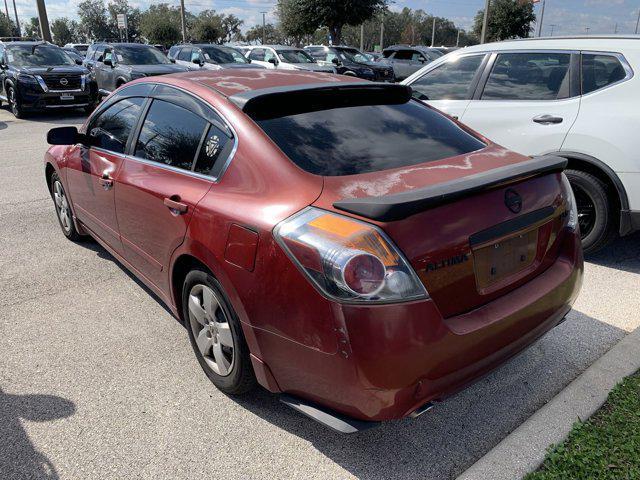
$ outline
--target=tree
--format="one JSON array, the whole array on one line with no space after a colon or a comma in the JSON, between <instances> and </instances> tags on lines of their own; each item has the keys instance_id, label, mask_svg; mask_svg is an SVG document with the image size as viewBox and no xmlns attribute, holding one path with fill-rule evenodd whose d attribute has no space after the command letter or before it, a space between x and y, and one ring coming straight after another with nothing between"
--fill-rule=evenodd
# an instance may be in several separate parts
<instances>
[{"instance_id":1,"label":"tree","mask_svg":"<svg viewBox=\"0 0 640 480\"><path fill-rule=\"evenodd\" d=\"M222 43L225 36L225 32L222 17L213 10L203 10L196 18L194 25L190 31L190 35L197 41L211 43Z\"/></svg>"},{"instance_id":2,"label":"tree","mask_svg":"<svg viewBox=\"0 0 640 480\"><path fill-rule=\"evenodd\" d=\"M117 21L117 14L125 14L127 17L127 34L129 41L135 41L139 39L141 34L140 30L141 12L139 8L134 8L130 6L127 0L111 0L107 7L111 28L116 32L118 32Z\"/></svg>"},{"instance_id":3,"label":"tree","mask_svg":"<svg viewBox=\"0 0 640 480\"><path fill-rule=\"evenodd\" d=\"M176 7L170 6L164 2L160 4L151 5L148 9L141 14L140 27L141 34L149 43L167 45L171 45L178 42L182 39L181 32L181 25L180 10ZM187 13L186 18L189 24L193 22L193 15Z\"/></svg>"},{"instance_id":4,"label":"tree","mask_svg":"<svg viewBox=\"0 0 640 480\"><path fill-rule=\"evenodd\" d=\"M223 42L229 42L235 39L242 38L242 34L240 28L244 23L241 19L232 14L226 15L221 15L222 19L222 23L224 34Z\"/></svg>"},{"instance_id":5,"label":"tree","mask_svg":"<svg viewBox=\"0 0 640 480\"><path fill-rule=\"evenodd\" d=\"M341 42L342 29L346 25L358 25L371 18L385 7L389 0L278 0L277 11L284 33L295 37L302 34L311 34L321 27L326 27L330 33L333 43L337 44Z\"/></svg>"},{"instance_id":6,"label":"tree","mask_svg":"<svg viewBox=\"0 0 640 480\"><path fill-rule=\"evenodd\" d=\"M75 43L77 39L77 35L78 25L76 21L72 21L65 17L61 17L54 20L51 24L51 33L56 44L62 46L68 43Z\"/></svg>"},{"instance_id":7,"label":"tree","mask_svg":"<svg viewBox=\"0 0 640 480\"><path fill-rule=\"evenodd\" d=\"M15 25L12 20L8 18L3 12L0 12L0 37L9 37L14 35L16 30Z\"/></svg>"},{"instance_id":8,"label":"tree","mask_svg":"<svg viewBox=\"0 0 640 480\"><path fill-rule=\"evenodd\" d=\"M40 32L39 21L37 17L31 17L28 22L24 22L23 27L23 32L26 37L37 38L41 38Z\"/></svg>"},{"instance_id":9,"label":"tree","mask_svg":"<svg viewBox=\"0 0 640 480\"><path fill-rule=\"evenodd\" d=\"M282 32L277 27L269 23L264 26L265 39L267 44L285 44L287 43ZM250 43L257 43L262 44L263 34L263 26L260 24L252 27L246 32L245 37L246 41Z\"/></svg>"},{"instance_id":10,"label":"tree","mask_svg":"<svg viewBox=\"0 0 640 480\"><path fill-rule=\"evenodd\" d=\"M486 41L498 41L513 38L524 38L529 37L531 30L531 25L535 20L533 5L531 2L523 2L519 0L492 0L489 12L489 20L486 35ZM474 20L473 34L480 38L481 34L484 14L484 10L478 11Z\"/></svg>"},{"instance_id":11,"label":"tree","mask_svg":"<svg viewBox=\"0 0 640 480\"><path fill-rule=\"evenodd\" d=\"M89 40L109 40L118 38L118 34L109 20L103 0L84 0L78 6L78 16L80 20L79 25L79 34Z\"/></svg>"}]
</instances>

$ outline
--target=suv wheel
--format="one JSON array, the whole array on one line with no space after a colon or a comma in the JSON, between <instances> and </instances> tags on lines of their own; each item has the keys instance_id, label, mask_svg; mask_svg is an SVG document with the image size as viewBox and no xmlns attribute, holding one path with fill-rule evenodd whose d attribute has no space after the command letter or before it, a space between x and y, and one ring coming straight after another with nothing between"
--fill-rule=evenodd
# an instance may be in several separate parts
<instances>
[{"instance_id":1,"label":"suv wheel","mask_svg":"<svg viewBox=\"0 0 640 480\"><path fill-rule=\"evenodd\" d=\"M9 107L14 116L19 119L24 117L24 113L19 99L18 99L16 90L13 86L9 86L7 93Z\"/></svg>"},{"instance_id":2,"label":"suv wheel","mask_svg":"<svg viewBox=\"0 0 640 480\"><path fill-rule=\"evenodd\" d=\"M616 236L616 225L614 208L605 183L593 175L579 170L566 170L565 173L572 187L576 200L578 215L578 220L584 253L589 254L594 253L608 245Z\"/></svg>"},{"instance_id":3,"label":"suv wheel","mask_svg":"<svg viewBox=\"0 0 640 480\"><path fill-rule=\"evenodd\" d=\"M214 385L224 393L236 395L246 393L255 386L255 378L249 356L249 350L243 335L239 320L216 279L204 270L196 269L188 273L184 281L182 293L183 316L194 352L201 366Z\"/></svg>"}]
</instances>

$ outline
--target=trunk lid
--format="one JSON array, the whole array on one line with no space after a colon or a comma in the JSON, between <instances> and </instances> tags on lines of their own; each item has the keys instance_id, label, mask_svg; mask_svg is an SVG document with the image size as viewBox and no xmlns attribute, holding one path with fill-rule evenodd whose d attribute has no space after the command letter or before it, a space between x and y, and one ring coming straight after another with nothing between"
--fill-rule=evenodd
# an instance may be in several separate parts
<instances>
[{"instance_id":1,"label":"trunk lid","mask_svg":"<svg viewBox=\"0 0 640 480\"><path fill-rule=\"evenodd\" d=\"M496 172L534 163L530 158L516 154L496 145L490 145L484 149L464 155L408 167L356 175L324 177L324 190L314 205L321 208L360 217L381 227L403 253L416 272L444 317L454 316L474 309L522 285L549 267L557 259L560 233L564 222L560 168L530 170L521 168L524 173L513 176L504 175L491 185L488 179ZM379 214L359 214L344 208L344 199L360 199L364 202L414 195L424 200L423 191L435 192L427 202L416 206L407 215ZM484 187L468 189L457 188L458 194L445 198L440 187L457 182L463 186L472 185L474 179Z\"/></svg>"}]
</instances>

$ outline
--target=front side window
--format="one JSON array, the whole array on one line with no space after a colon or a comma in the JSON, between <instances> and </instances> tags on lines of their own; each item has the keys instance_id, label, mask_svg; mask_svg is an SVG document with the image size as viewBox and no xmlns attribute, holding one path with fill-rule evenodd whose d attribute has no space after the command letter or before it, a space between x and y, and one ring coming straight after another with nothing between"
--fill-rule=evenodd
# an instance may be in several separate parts
<instances>
[{"instance_id":1,"label":"front side window","mask_svg":"<svg viewBox=\"0 0 640 480\"><path fill-rule=\"evenodd\" d=\"M177 105L160 100L154 100L147 114L137 141L135 151L135 156L141 158L187 170L191 170L193 162L207 123L203 118Z\"/></svg>"},{"instance_id":2,"label":"front side window","mask_svg":"<svg viewBox=\"0 0 640 480\"><path fill-rule=\"evenodd\" d=\"M202 50L205 58L219 64L226 64L237 63L244 64L248 63L246 57L239 51L230 47L216 46L218 47L204 47Z\"/></svg>"},{"instance_id":3,"label":"front side window","mask_svg":"<svg viewBox=\"0 0 640 480\"><path fill-rule=\"evenodd\" d=\"M252 118L294 163L304 170L317 175L336 176L367 173L425 163L468 153L483 148L485 144L462 129L458 125L441 114L417 101L392 100L385 94L374 100L373 95L365 92L361 94L334 95L308 101L303 98L291 105L275 109L270 108L251 114Z\"/></svg>"},{"instance_id":4,"label":"front side window","mask_svg":"<svg viewBox=\"0 0 640 480\"><path fill-rule=\"evenodd\" d=\"M345 60L358 63L368 63L367 57L356 49L337 49L338 54L342 60Z\"/></svg>"},{"instance_id":5,"label":"front side window","mask_svg":"<svg viewBox=\"0 0 640 480\"><path fill-rule=\"evenodd\" d=\"M395 60L401 60L408 61L412 60L412 59L414 55L414 51L410 50L400 50L398 51L397 51L393 58Z\"/></svg>"},{"instance_id":6,"label":"front side window","mask_svg":"<svg viewBox=\"0 0 640 480\"><path fill-rule=\"evenodd\" d=\"M252 60L260 61L264 61L265 59L265 50L261 48L255 48L257 49L252 49L248 57Z\"/></svg>"},{"instance_id":7,"label":"front side window","mask_svg":"<svg viewBox=\"0 0 640 480\"><path fill-rule=\"evenodd\" d=\"M121 100L107 108L104 112L98 114L96 118L92 120L87 130L90 137L92 137L92 145L115 153L124 153L128 138L136 123L140 114L145 99L140 97L134 97Z\"/></svg>"},{"instance_id":8,"label":"front side window","mask_svg":"<svg viewBox=\"0 0 640 480\"><path fill-rule=\"evenodd\" d=\"M106 46L102 45L97 47L96 48L93 54L92 59L94 59L99 62L103 61L103 56Z\"/></svg>"},{"instance_id":9,"label":"front side window","mask_svg":"<svg viewBox=\"0 0 640 480\"><path fill-rule=\"evenodd\" d=\"M164 54L154 47L136 46L118 46L116 50L116 55L118 62L124 65L145 65L166 64L171 63Z\"/></svg>"},{"instance_id":10,"label":"front side window","mask_svg":"<svg viewBox=\"0 0 640 480\"><path fill-rule=\"evenodd\" d=\"M273 59L277 59L276 58L275 52L270 49L266 49L264 55L264 61L268 62Z\"/></svg>"},{"instance_id":11,"label":"front side window","mask_svg":"<svg viewBox=\"0 0 640 480\"><path fill-rule=\"evenodd\" d=\"M191 54L190 61L192 62L196 61L200 61L200 53L198 50L194 49Z\"/></svg>"},{"instance_id":12,"label":"front side window","mask_svg":"<svg viewBox=\"0 0 640 480\"><path fill-rule=\"evenodd\" d=\"M315 63L314 59L306 52L302 50L278 50L277 53L281 60L287 63Z\"/></svg>"},{"instance_id":13,"label":"front side window","mask_svg":"<svg viewBox=\"0 0 640 480\"><path fill-rule=\"evenodd\" d=\"M554 100L569 97L569 79L570 53L505 53L498 55L481 97L484 100Z\"/></svg>"},{"instance_id":14,"label":"front side window","mask_svg":"<svg viewBox=\"0 0 640 480\"><path fill-rule=\"evenodd\" d=\"M33 67L64 66L73 65L76 63L59 47L46 44L39 44L37 45L11 45L7 47L6 53L7 63L11 64L18 67Z\"/></svg>"},{"instance_id":15,"label":"front side window","mask_svg":"<svg viewBox=\"0 0 640 480\"><path fill-rule=\"evenodd\" d=\"M589 93L620 81L626 78L627 74L619 59L615 55L601 54L582 54L581 58L582 80L582 93L585 94Z\"/></svg>"},{"instance_id":16,"label":"front side window","mask_svg":"<svg viewBox=\"0 0 640 480\"><path fill-rule=\"evenodd\" d=\"M482 62L484 55L476 55L455 58L428 72L411 84L414 97L420 100L460 100L470 98L471 94L470 90L473 79Z\"/></svg>"}]
</instances>

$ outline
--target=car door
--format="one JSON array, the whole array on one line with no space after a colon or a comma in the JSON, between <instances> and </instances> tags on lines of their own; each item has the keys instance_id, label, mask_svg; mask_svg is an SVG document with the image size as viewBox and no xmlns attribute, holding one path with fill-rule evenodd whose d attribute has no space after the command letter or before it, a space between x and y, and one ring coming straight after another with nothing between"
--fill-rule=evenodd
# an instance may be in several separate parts
<instances>
[{"instance_id":1,"label":"car door","mask_svg":"<svg viewBox=\"0 0 640 480\"><path fill-rule=\"evenodd\" d=\"M461 118L472 97L479 79L487 55L483 53L452 57L439 63L416 79L409 79L408 84L412 87L414 98L424 102L456 118Z\"/></svg>"},{"instance_id":2,"label":"car door","mask_svg":"<svg viewBox=\"0 0 640 480\"><path fill-rule=\"evenodd\" d=\"M113 51L110 47L106 47L102 53L97 59L94 66L95 77L99 89L105 92L110 92L114 89L112 80L114 67L104 63L105 60L109 60L113 63L115 61Z\"/></svg>"},{"instance_id":3,"label":"car door","mask_svg":"<svg viewBox=\"0 0 640 480\"><path fill-rule=\"evenodd\" d=\"M213 140L207 137L214 113L190 95L167 86L159 86L154 93L143 120L121 172L116 197L116 208L125 257L146 279L162 291L168 291L169 286L168 271L172 254L182 242L195 207L213 184L213 178L194 170L196 158L205 152L218 154L225 139L222 135Z\"/></svg>"},{"instance_id":4,"label":"car door","mask_svg":"<svg viewBox=\"0 0 640 480\"><path fill-rule=\"evenodd\" d=\"M559 150L567 134L577 117L580 105L579 86L579 55L558 51L495 52L488 62L486 79L483 79L461 118L463 122L497 143L525 155L537 155Z\"/></svg>"},{"instance_id":5,"label":"car door","mask_svg":"<svg viewBox=\"0 0 640 480\"><path fill-rule=\"evenodd\" d=\"M391 64L393 65L394 73L397 79L403 79L407 77L416 70L412 70L412 66L413 50L398 50L391 58Z\"/></svg>"},{"instance_id":6,"label":"car door","mask_svg":"<svg viewBox=\"0 0 640 480\"><path fill-rule=\"evenodd\" d=\"M119 99L92 117L85 132L91 139L91 146L76 145L69 153L66 174L68 188L76 216L87 227L98 237L116 252L122 255L122 247L116 215L114 195L118 188L117 181L120 168L123 162L128 140L138 121L145 99L141 97Z\"/></svg>"}]
</instances>

